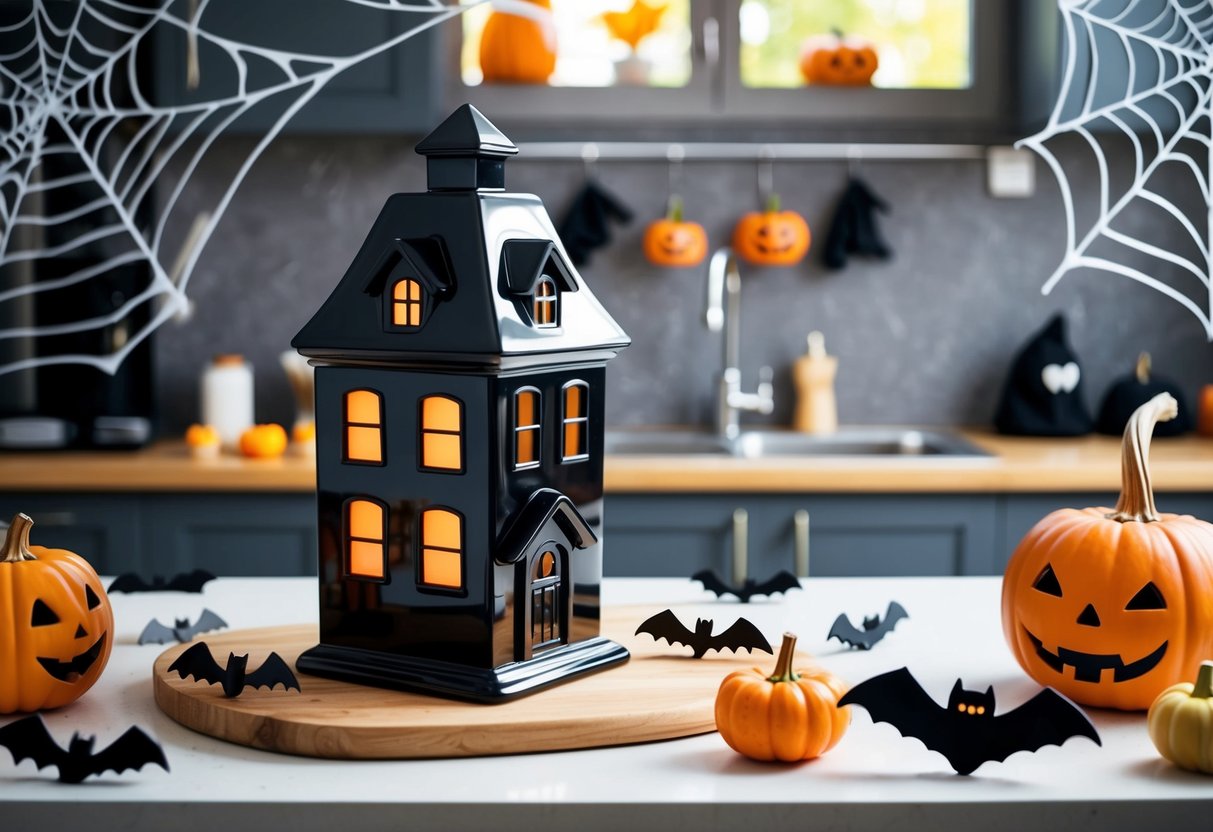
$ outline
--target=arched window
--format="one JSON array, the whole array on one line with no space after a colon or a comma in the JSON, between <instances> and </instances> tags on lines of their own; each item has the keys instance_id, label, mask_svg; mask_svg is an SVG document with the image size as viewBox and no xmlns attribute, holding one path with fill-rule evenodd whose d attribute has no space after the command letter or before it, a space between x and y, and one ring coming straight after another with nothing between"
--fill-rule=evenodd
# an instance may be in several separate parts
<instances>
[{"instance_id":1,"label":"arched window","mask_svg":"<svg viewBox=\"0 0 1213 832\"><path fill-rule=\"evenodd\" d=\"M532 468L539 465L541 449L541 393L535 388L529 387L518 390L514 397L514 469Z\"/></svg>"},{"instance_id":2,"label":"arched window","mask_svg":"<svg viewBox=\"0 0 1213 832\"><path fill-rule=\"evenodd\" d=\"M588 458L588 385L580 381L574 381L567 384L564 389L562 424L562 460L566 462L580 460Z\"/></svg>"},{"instance_id":3,"label":"arched window","mask_svg":"<svg viewBox=\"0 0 1213 832\"><path fill-rule=\"evenodd\" d=\"M393 288L392 297L392 323L398 327L417 328L422 325L423 304L423 288L418 280L405 278L396 282Z\"/></svg>"},{"instance_id":4,"label":"arched window","mask_svg":"<svg viewBox=\"0 0 1213 832\"><path fill-rule=\"evenodd\" d=\"M543 276L536 285L533 298L532 315L536 327L554 327L558 325L558 292L555 282L551 277Z\"/></svg>"},{"instance_id":5,"label":"arched window","mask_svg":"<svg viewBox=\"0 0 1213 832\"><path fill-rule=\"evenodd\" d=\"M459 590L463 589L463 518L458 512L444 508L429 508L422 512L420 544L421 548L419 581L421 585L435 588Z\"/></svg>"},{"instance_id":6,"label":"arched window","mask_svg":"<svg viewBox=\"0 0 1213 832\"><path fill-rule=\"evenodd\" d=\"M386 579L386 545L387 511L385 506L377 500L361 497L348 500L345 505L344 526L345 530L346 574L350 577L381 581Z\"/></svg>"},{"instance_id":7,"label":"arched window","mask_svg":"<svg viewBox=\"0 0 1213 832\"><path fill-rule=\"evenodd\" d=\"M420 440L420 468L448 472L463 472L462 404L458 400L444 395L432 395L421 399L420 416L421 431Z\"/></svg>"},{"instance_id":8,"label":"arched window","mask_svg":"<svg viewBox=\"0 0 1213 832\"><path fill-rule=\"evenodd\" d=\"M344 398L344 461L382 465L384 460L382 398L379 393L368 389L360 389L347 392Z\"/></svg>"}]
</instances>

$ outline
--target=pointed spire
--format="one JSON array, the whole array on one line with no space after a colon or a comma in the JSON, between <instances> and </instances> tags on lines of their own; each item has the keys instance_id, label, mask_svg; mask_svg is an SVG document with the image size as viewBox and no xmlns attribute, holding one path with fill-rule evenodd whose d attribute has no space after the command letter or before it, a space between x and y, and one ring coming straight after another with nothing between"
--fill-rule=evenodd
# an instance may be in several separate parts
<instances>
[{"instance_id":1,"label":"pointed spire","mask_svg":"<svg viewBox=\"0 0 1213 832\"><path fill-rule=\"evenodd\" d=\"M518 147L471 104L463 104L416 146L416 152L427 157L428 190L504 190L504 160L518 152Z\"/></svg>"}]
</instances>

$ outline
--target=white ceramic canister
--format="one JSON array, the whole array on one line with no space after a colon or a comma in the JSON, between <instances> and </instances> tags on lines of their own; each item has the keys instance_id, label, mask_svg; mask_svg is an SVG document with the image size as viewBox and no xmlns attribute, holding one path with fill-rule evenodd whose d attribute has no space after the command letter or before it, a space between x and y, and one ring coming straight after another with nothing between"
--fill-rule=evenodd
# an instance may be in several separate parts
<instances>
[{"instance_id":1,"label":"white ceramic canister","mask_svg":"<svg viewBox=\"0 0 1213 832\"><path fill-rule=\"evenodd\" d=\"M201 380L201 422L215 427L224 449L237 450L243 432L254 425L254 395L253 372L251 366L240 354L224 354L216 356L204 371Z\"/></svg>"}]
</instances>

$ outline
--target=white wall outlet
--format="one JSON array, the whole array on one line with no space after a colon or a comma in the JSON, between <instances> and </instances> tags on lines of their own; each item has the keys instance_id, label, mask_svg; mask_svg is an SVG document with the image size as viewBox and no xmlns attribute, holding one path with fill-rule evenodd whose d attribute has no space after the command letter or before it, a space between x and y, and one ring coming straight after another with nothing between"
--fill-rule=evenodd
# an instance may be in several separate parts
<instances>
[{"instance_id":1,"label":"white wall outlet","mask_svg":"<svg viewBox=\"0 0 1213 832\"><path fill-rule=\"evenodd\" d=\"M1035 154L1028 150L1005 146L987 148L987 182L990 195L997 198L1026 198L1032 196L1035 190Z\"/></svg>"}]
</instances>

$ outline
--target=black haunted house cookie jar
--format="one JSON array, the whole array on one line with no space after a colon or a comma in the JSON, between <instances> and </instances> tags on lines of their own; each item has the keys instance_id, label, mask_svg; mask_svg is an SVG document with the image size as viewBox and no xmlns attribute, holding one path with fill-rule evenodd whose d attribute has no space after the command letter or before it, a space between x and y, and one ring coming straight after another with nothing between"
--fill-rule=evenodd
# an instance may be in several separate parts
<instances>
[{"instance_id":1,"label":"black haunted house cookie jar","mask_svg":"<svg viewBox=\"0 0 1213 832\"><path fill-rule=\"evenodd\" d=\"M627 650L599 634L605 364L630 341L569 262L543 204L536 196L504 192L504 161L518 149L478 111L465 104L415 148L427 158L428 193L391 195L343 279L291 344L315 364L319 549L320 644L299 656L298 669L315 675L483 701L500 701L628 660Z\"/></svg>"}]
</instances>

